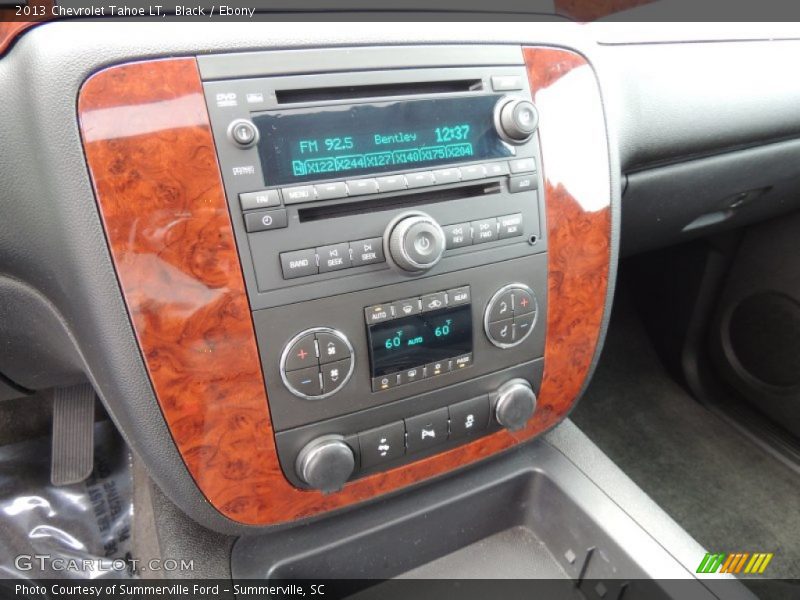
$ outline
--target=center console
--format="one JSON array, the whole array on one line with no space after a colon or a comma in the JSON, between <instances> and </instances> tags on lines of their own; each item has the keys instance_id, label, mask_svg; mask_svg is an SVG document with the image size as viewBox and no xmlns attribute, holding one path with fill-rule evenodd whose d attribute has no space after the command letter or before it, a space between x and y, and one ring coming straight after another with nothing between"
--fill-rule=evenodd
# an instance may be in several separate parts
<instances>
[{"instance_id":1,"label":"center console","mask_svg":"<svg viewBox=\"0 0 800 600\"><path fill-rule=\"evenodd\" d=\"M307 518L383 496L467 466L536 437L562 421L577 400L597 354L613 281L612 190L604 115L595 74L583 56L564 49L507 45L380 46L208 54L121 64L95 73L82 85L78 105L84 149L116 273L158 407L182 463L220 527L269 526Z\"/></svg>"},{"instance_id":2,"label":"center console","mask_svg":"<svg viewBox=\"0 0 800 600\"><path fill-rule=\"evenodd\" d=\"M293 485L335 492L348 480L401 465L505 428L522 429L533 414L542 377L547 301L547 245L537 131L538 112L532 101L525 68L504 48L488 49L484 61L492 65L247 78L205 82L204 92L247 283L281 467ZM238 64L231 58L227 67L234 73ZM247 67L247 57L240 57L242 73Z\"/></svg>"}]
</instances>

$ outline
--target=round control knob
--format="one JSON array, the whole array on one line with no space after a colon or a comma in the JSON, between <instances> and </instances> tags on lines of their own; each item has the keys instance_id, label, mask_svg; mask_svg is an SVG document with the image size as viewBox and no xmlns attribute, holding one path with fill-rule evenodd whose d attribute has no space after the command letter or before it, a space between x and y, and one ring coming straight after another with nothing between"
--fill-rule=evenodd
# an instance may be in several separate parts
<instances>
[{"instance_id":1,"label":"round control knob","mask_svg":"<svg viewBox=\"0 0 800 600\"><path fill-rule=\"evenodd\" d=\"M355 460L353 451L343 440L342 436L334 435L327 435L316 439L308 443L299 453L296 462L296 472L299 478L313 488L326 493L334 492L340 489L352 474L355 466Z\"/></svg>"},{"instance_id":2,"label":"round control knob","mask_svg":"<svg viewBox=\"0 0 800 600\"><path fill-rule=\"evenodd\" d=\"M420 212L411 212L400 215L391 222L384 235L384 244L387 248L388 254L395 266L406 272L413 273L419 273L430 269L440 260L445 249L445 236L441 227L430 215Z\"/></svg>"},{"instance_id":3,"label":"round control knob","mask_svg":"<svg viewBox=\"0 0 800 600\"><path fill-rule=\"evenodd\" d=\"M495 115L495 124L498 132L503 139L514 144L522 144L531 138L538 125L538 112L534 104L528 100L505 97L497 103Z\"/></svg>"},{"instance_id":4,"label":"round control knob","mask_svg":"<svg viewBox=\"0 0 800 600\"><path fill-rule=\"evenodd\" d=\"M517 378L502 385L496 392L497 396L494 413L498 423L509 430L514 431L524 428L526 424L533 414L536 406L536 396L529 383L525 379Z\"/></svg>"},{"instance_id":5,"label":"round control knob","mask_svg":"<svg viewBox=\"0 0 800 600\"><path fill-rule=\"evenodd\" d=\"M315 327L300 332L287 342L283 350L279 366L282 380L289 392L305 400L318 400L326 398L340 391L348 382L354 370L355 360L354 350L348 338L340 331L327 327Z\"/></svg>"},{"instance_id":6,"label":"round control knob","mask_svg":"<svg viewBox=\"0 0 800 600\"><path fill-rule=\"evenodd\" d=\"M242 148L248 148L256 144L259 138L259 130L250 120L244 119L236 119L230 123L227 131L229 139Z\"/></svg>"},{"instance_id":7,"label":"round control knob","mask_svg":"<svg viewBox=\"0 0 800 600\"><path fill-rule=\"evenodd\" d=\"M530 287L522 283L513 283L503 287L494 294L487 304L484 315L484 329L487 337L492 344L502 349L512 348L524 342L530 335L536 324L538 313L538 302L535 294Z\"/></svg>"}]
</instances>

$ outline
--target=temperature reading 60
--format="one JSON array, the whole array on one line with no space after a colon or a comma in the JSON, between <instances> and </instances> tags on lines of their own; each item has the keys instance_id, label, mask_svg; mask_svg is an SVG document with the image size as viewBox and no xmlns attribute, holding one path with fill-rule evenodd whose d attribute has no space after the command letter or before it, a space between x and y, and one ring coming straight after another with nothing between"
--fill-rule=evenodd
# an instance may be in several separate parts
<instances>
[{"instance_id":1,"label":"temperature reading 60","mask_svg":"<svg viewBox=\"0 0 800 600\"><path fill-rule=\"evenodd\" d=\"M444 324L435 328L434 333L436 337L444 337L450 334L452 321L451 319L447 319Z\"/></svg>"}]
</instances>

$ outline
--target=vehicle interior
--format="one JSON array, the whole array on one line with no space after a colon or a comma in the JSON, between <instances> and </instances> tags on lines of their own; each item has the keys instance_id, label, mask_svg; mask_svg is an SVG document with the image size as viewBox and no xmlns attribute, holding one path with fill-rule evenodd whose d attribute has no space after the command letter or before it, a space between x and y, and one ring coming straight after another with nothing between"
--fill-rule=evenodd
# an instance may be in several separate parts
<instances>
[{"instance_id":1,"label":"vehicle interior","mask_svg":"<svg viewBox=\"0 0 800 600\"><path fill-rule=\"evenodd\" d=\"M225 21L142 23L65 12L71 3L29 2L23 17L2 5L0 28L0 589L21 598L43 580L209 582L211 597L289 597L263 586L299 582L328 597L479 597L634 598L796 598L800 592L800 86L792 57L800 55L800 28L791 23L645 23L653 5L560 2L551 15L483 14L484 22L385 18L361 13ZM629 20L593 20L625 7Z\"/></svg>"}]
</instances>

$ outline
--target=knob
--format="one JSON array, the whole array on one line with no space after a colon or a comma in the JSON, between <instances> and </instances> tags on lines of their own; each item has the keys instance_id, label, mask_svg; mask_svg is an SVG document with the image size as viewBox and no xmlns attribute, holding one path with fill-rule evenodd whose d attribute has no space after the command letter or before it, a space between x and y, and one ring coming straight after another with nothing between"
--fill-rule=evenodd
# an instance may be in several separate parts
<instances>
[{"instance_id":1,"label":"knob","mask_svg":"<svg viewBox=\"0 0 800 600\"><path fill-rule=\"evenodd\" d=\"M326 493L334 492L340 489L353 473L355 462L353 451L343 440L342 436L336 435L327 435L316 439L305 445L298 455L296 462L296 472L299 478L313 488Z\"/></svg>"},{"instance_id":2,"label":"knob","mask_svg":"<svg viewBox=\"0 0 800 600\"><path fill-rule=\"evenodd\" d=\"M514 144L522 144L531 138L538 125L538 112L534 104L528 100L503 97L496 106L495 115L495 124L498 132L503 139Z\"/></svg>"},{"instance_id":3,"label":"knob","mask_svg":"<svg viewBox=\"0 0 800 600\"><path fill-rule=\"evenodd\" d=\"M259 138L259 131L255 125L249 120L245 119L236 119L230 123L227 132L230 139L238 146L242 148L248 148L256 144Z\"/></svg>"},{"instance_id":4,"label":"knob","mask_svg":"<svg viewBox=\"0 0 800 600\"><path fill-rule=\"evenodd\" d=\"M525 379L517 378L502 385L496 392L495 417L498 423L509 430L514 431L524 428L527 422L533 414L536 406L536 396L529 383Z\"/></svg>"},{"instance_id":5,"label":"knob","mask_svg":"<svg viewBox=\"0 0 800 600\"><path fill-rule=\"evenodd\" d=\"M440 260L445 249L445 235L438 223L428 214L421 212L411 212L400 215L391 222L384 235L384 244L387 248L388 254L395 266L406 272L413 273L419 273L430 269Z\"/></svg>"}]
</instances>

